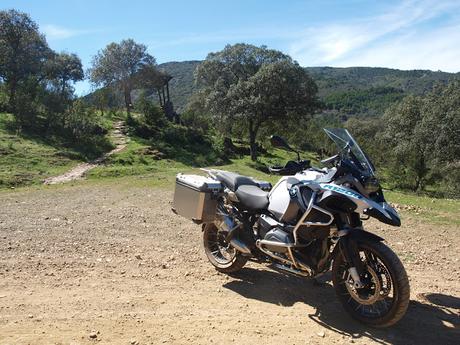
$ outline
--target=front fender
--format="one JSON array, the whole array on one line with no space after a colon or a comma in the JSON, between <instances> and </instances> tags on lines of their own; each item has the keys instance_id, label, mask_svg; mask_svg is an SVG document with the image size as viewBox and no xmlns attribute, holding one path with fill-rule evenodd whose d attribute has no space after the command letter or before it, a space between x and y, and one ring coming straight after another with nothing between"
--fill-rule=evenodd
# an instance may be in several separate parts
<instances>
[{"instance_id":1,"label":"front fender","mask_svg":"<svg viewBox=\"0 0 460 345\"><path fill-rule=\"evenodd\" d=\"M391 207L388 203L384 202L380 203L374 203L373 207L365 209L363 213L377 219L386 224L397 226L401 226L401 221L399 216L395 209Z\"/></svg>"},{"instance_id":2,"label":"front fender","mask_svg":"<svg viewBox=\"0 0 460 345\"><path fill-rule=\"evenodd\" d=\"M379 241L384 241L384 238L381 237L373 233L364 230L358 229L352 229L346 236L356 241L358 241L361 239L366 239L372 241L381 242Z\"/></svg>"},{"instance_id":3,"label":"front fender","mask_svg":"<svg viewBox=\"0 0 460 345\"><path fill-rule=\"evenodd\" d=\"M331 255L332 259L335 259L336 255L340 254L340 242L342 238L346 237L346 238L355 242L359 242L361 240L366 240L378 242L384 241L384 238L381 237L377 235L367 231L359 229L350 229L347 234L339 238L339 241L335 246Z\"/></svg>"},{"instance_id":4,"label":"front fender","mask_svg":"<svg viewBox=\"0 0 460 345\"><path fill-rule=\"evenodd\" d=\"M351 267L355 267L360 276L364 271L363 263L360 258L358 242L363 241L361 240L379 242L385 240L379 236L361 229L347 229L349 230L342 230L348 232L340 237L335 247L331 256L334 261L337 257L337 255L343 255L344 259Z\"/></svg>"}]
</instances>

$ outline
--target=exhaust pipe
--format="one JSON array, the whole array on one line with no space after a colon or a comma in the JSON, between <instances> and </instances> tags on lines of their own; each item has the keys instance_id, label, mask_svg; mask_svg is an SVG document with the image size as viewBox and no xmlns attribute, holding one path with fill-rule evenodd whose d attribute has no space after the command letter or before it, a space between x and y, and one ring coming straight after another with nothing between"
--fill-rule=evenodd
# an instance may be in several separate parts
<instances>
[{"instance_id":1,"label":"exhaust pipe","mask_svg":"<svg viewBox=\"0 0 460 345\"><path fill-rule=\"evenodd\" d=\"M311 275L307 272L306 272L296 269L283 265L275 263L275 264L272 265L273 268L289 273L296 276L306 277L310 277Z\"/></svg>"},{"instance_id":2,"label":"exhaust pipe","mask_svg":"<svg viewBox=\"0 0 460 345\"><path fill-rule=\"evenodd\" d=\"M237 250L242 253L246 255L252 255L252 253L248 246L242 241L240 239L236 238L235 237L241 225L233 220L233 218L229 216L225 216L223 224L227 229L228 233L226 237L227 242L228 242Z\"/></svg>"},{"instance_id":3,"label":"exhaust pipe","mask_svg":"<svg viewBox=\"0 0 460 345\"><path fill-rule=\"evenodd\" d=\"M250 255L252 254L250 249L249 249L247 245L240 240L235 238L234 238L230 240L230 244L237 250L246 255Z\"/></svg>"}]
</instances>

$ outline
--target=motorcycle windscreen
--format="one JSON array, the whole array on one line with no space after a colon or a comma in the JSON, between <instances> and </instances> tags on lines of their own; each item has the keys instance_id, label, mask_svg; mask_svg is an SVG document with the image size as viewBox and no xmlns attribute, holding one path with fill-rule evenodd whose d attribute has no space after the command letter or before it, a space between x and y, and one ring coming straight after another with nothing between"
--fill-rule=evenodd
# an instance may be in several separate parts
<instances>
[{"instance_id":1,"label":"motorcycle windscreen","mask_svg":"<svg viewBox=\"0 0 460 345\"><path fill-rule=\"evenodd\" d=\"M327 135L332 139L339 149L340 152L342 152L349 148L353 157L352 161L355 162L357 167L368 176L375 176L375 167L361 148L351 135L346 129L342 128L332 128L330 129L324 129Z\"/></svg>"}]
</instances>

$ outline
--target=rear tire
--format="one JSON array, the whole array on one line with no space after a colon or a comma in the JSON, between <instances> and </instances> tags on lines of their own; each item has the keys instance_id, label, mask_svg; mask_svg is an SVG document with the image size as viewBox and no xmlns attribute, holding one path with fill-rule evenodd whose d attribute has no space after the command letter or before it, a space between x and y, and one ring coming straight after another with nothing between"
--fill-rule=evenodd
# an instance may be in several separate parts
<instances>
[{"instance_id":1,"label":"rear tire","mask_svg":"<svg viewBox=\"0 0 460 345\"><path fill-rule=\"evenodd\" d=\"M214 223L209 223L204 226L203 233L203 243L206 255L208 259L217 271L224 273L233 273L239 271L245 265L248 260L248 258L244 256L238 251L225 241L225 234L219 230Z\"/></svg>"},{"instance_id":2,"label":"rear tire","mask_svg":"<svg viewBox=\"0 0 460 345\"><path fill-rule=\"evenodd\" d=\"M391 326L398 322L405 314L409 305L410 295L410 288L407 274L401 262L395 253L387 246L383 243L364 239L358 242L359 252L366 267L367 275L367 280L371 282L363 289L354 289L346 282L350 279L347 272L348 266L344 259L343 255L339 254L334 261L332 270L333 278L333 284L337 295L345 309L352 317L365 324L375 327L382 328Z\"/></svg>"}]
</instances>

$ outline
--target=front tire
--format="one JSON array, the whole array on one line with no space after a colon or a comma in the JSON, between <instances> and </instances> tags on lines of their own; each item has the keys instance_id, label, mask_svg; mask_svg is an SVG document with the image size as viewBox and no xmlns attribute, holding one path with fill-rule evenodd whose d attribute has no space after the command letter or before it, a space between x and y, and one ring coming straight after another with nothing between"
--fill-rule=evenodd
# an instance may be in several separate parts
<instances>
[{"instance_id":1,"label":"front tire","mask_svg":"<svg viewBox=\"0 0 460 345\"><path fill-rule=\"evenodd\" d=\"M224 273L233 273L239 271L245 265L248 260L248 258L244 256L238 251L225 241L225 237L226 233L218 229L214 223L209 223L204 226L203 235L203 243L206 255L208 259L217 271Z\"/></svg>"},{"instance_id":2,"label":"front tire","mask_svg":"<svg viewBox=\"0 0 460 345\"><path fill-rule=\"evenodd\" d=\"M337 255L333 264L333 284L338 297L347 312L355 319L370 326L382 328L391 326L398 322L406 313L410 298L410 288L407 274L401 262L395 253L383 243L365 239L357 241L358 248L365 272L361 278L366 287L359 289L353 288L352 280L348 271L349 265L341 254Z\"/></svg>"}]
</instances>

